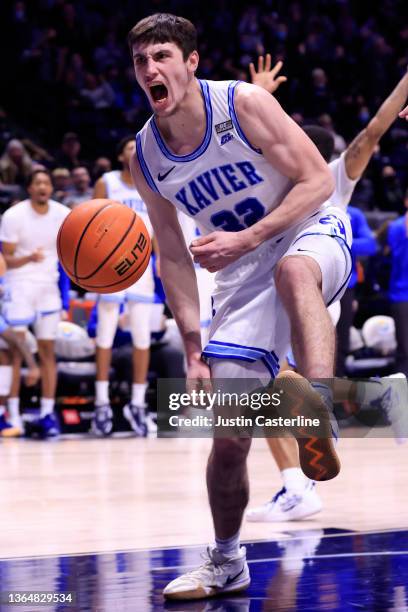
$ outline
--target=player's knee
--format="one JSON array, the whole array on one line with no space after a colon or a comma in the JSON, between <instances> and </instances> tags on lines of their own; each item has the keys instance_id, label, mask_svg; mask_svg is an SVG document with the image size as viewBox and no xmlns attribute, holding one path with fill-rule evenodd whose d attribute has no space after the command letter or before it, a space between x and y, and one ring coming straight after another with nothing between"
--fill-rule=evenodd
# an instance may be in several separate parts
<instances>
[{"instance_id":1,"label":"player's knee","mask_svg":"<svg viewBox=\"0 0 408 612\"><path fill-rule=\"evenodd\" d=\"M41 358L47 360L54 360L55 358L54 342L51 340L38 340L38 350L40 357Z\"/></svg>"},{"instance_id":2,"label":"player's knee","mask_svg":"<svg viewBox=\"0 0 408 612\"><path fill-rule=\"evenodd\" d=\"M302 256L296 257L289 256L284 258L278 263L275 275L275 279L277 290L280 294L288 294L295 295L304 293L306 287L314 287L318 286L321 279L320 269L317 263L313 260Z\"/></svg>"},{"instance_id":3,"label":"player's knee","mask_svg":"<svg viewBox=\"0 0 408 612\"><path fill-rule=\"evenodd\" d=\"M150 303L131 303L129 306L129 315L131 335L134 348L142 350L148 349L150 346L150 321L152 306Z\"/></svg>"},{"instance_id":4,"label":"player's knee","mask_svg":"<svg viewBox=\"0 0 408 612\"><path fill-rule=\"evenodd\" d=\"M213 440L213 455L218 466L226 468L230 467L232 468L240 464L245 462L250 449L251 439L223 438Z\"/></svg>"},{"instance_id":5,"label":"player's knee","mask_svg":"<svg viewBox=\"0 0 408 612\"><path fill-rule=\"evenodd\" d=\"M119 312L119 304L112 302L108 302L100 301L98 304L98 318L96 338L96 347L104 349L108 349L112 347L117 327Z\"/></svg>"}]
</instances>

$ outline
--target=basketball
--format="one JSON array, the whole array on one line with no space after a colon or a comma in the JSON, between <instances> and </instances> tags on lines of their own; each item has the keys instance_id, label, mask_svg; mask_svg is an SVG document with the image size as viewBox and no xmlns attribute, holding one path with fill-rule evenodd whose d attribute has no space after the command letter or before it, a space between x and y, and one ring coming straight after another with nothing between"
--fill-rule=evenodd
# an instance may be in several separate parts
<instances>
[{"instance_id":1,"label":"basketball","mask_svg":"<svg viewBox=\"0 0 408 612\"><path fill-rule=\"evenodd\" d=\"M60 228L57 238L57 247L59 260L67 275L78 285L88 291L100 293L110 293L126 289L133 284L142 276L148 265L151 253L151 240L147 229L141 218L128 206L109 199L96 199L81 203L67 216Z\"/></svg>"}]
</instances>

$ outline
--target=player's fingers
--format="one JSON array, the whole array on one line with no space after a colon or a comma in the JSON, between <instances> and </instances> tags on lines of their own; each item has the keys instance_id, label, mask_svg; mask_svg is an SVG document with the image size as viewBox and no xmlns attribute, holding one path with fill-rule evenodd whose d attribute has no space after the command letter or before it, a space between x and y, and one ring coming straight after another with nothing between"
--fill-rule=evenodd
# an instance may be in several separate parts
<instances>
[{"instance_id":1,"label":"player's fingers","mask_svg":"<svg viewBox=\"0 0 408 612\"><path fill-rule=\"evenodd\" d=\"M263 72L264 68L264 59L262 55L258 56L258 73L261 72Z\"/></svg>"},{"instance_id":2,"label":"player's fingers","mask_svg":"<svg viewBox=\"0 0 408 612\"><path fill-rule=\"evenodd\" d=\"M274 76L274 77L278 74L281 69L283 65L283 63L282 61L278 61L272 69L271 72L272 76Z\"/></svg>"},{"instance_id":3,"label":"player's fingers","mask_svg":"<svg viewBox=\"0 0 408 612\"><path fill-rule=\"evenodd\" d=\"M268 72L271 70L271 64L272 60L271 55L270 53L267 53L265 59L265 71Z\"/></svg>"},{"instance_id":4,"label":"player's fingers","mask_svg":"<svg viewBox=\"0 0 408 612\"><path fill-rule=\"evenodd\" d=\"M249 65L249 71L251 80L253 83L254 78L256 77L256 73L254 64L251 62Z\"/></svg>"},{"instance_id":5,"label":"player's fingers","mask_svg":"<svg viewBox=\"0 0 408 612\"><path fill-rule=\"evenodd\" d=\"M197 247L203 245L205 245L215 240L214 234L213 233L205 236L202 236L192 241L190 245L190 251L192 247Z\"/></svg>"},{"instance_id":6,"label":"player's fingers","mask_svg":"<svg viewBox=\"0 0 408 612\"><path fill-rule=\"evenodd\" d=\"M287 77L283 76L281 76L276 79L276 82L279 86L282 83L287 81Z\"/></svg>"}]
</instances>

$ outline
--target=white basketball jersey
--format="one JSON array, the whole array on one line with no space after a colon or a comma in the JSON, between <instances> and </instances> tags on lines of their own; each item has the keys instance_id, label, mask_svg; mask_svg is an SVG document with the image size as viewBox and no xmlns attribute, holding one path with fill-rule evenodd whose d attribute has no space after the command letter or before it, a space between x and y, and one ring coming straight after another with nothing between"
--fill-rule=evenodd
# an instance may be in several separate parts
<instances>
[{"instance_id":1,"label":"white basketball jersey","mask_svg":"<svg viewBox=\"0 0 408 612\"><path fill-rule=\"evenodd\" d=\"M188 155L176 155L169 150L161 136L153 116L136 136L137 156L146 181L152 190L166 198L182 211L192 217L203 235L216 230L239 231L253 224L279 205L292 186L291 181L272 166L264 157L261 151L252 147L241 128L234 107L234 97L239 81L201 81L200 84L205 105L206 119L206 129L203 141L197 149Z\"/></svg>"},{"instance_id":2,"label":"white basketball jersey","mask_svg":"<svg viewBox=\"0 0 408 612\"><path fill-rule=\"evenodd\" d=\"M112 171L104 174L103 176L103 180L106 186L107 198L121 202L136 212L144 222L151 238L153 234L153 229L148 215L146 206L139 193L135 187L131 187L121 180L121 171Z\"/></svg>"}]
</instances>

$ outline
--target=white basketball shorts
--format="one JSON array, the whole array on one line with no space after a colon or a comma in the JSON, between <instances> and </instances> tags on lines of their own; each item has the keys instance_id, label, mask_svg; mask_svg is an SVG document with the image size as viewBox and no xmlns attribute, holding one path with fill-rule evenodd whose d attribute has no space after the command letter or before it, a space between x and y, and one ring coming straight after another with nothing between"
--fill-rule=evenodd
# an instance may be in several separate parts
<instances>
[{"instance_id":1,"label":"white basketball shorts","mask_svg":"<svg viewBox=\"0 0 408 612\"><path fill-rule=\"evenodd\" d=\"M8 324L15 329L25 329L28 325L34 324L35 334L38 339L50 340L55 339L62 306L60 292L57 283L39 283L31 281L16 281L6 284L6 289L3 307L3 314Z\"/></svg>"},{"instance_id":2,"label":"white basketball shorts","mask_svg":"<svg viewBox=\"0 0 408 612\"><path fill-rule=\"evenodd\" d=\"M213 316L210 332L210 339L202 354L208 358L237 359L249 362L262 361L272 377L276 376L280 367L279 362L286 357L290 344L290 327L289 320L275 287L274 274L277 263L284 257L290 255L311 257L318 263L322 274L322 293L326 306L340 299L348 284L352 267L351 252L352 232L347 214L337 207L327 206L285 233L266 242L256 249L219 272L216 277L216 287L213 297Z\"/></svg>"},{"instance_id":3,"label":"white basketball shorts","mask_svg":"<svg viewBox=\"0 0 408 612\"><path fill-rule=\"evenodd\" d=\"M128 289L109 294L102 294L97 298L101 301L109 302L124 303L127 301L131 302L154 303L154 282L152 262L151 259L146 269L141 278L132 285Z\"/></svg>"}]
</instances>

